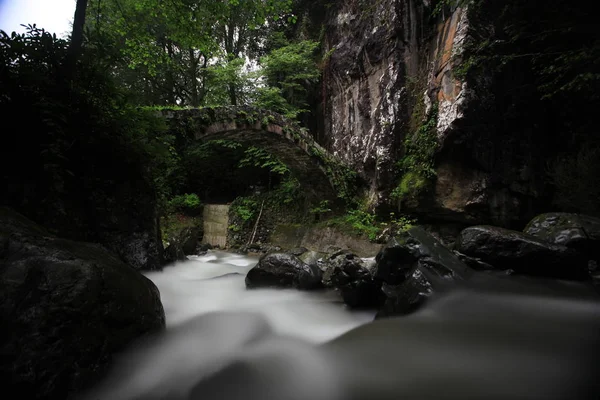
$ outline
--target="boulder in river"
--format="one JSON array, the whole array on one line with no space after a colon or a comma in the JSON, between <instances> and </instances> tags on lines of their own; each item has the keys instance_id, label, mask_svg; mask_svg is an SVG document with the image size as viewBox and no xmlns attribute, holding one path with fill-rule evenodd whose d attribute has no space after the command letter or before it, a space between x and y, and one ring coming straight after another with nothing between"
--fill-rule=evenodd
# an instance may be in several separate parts
<instances>
[{"instance_id":1,"label":"boulder in river","mask_svg":"<svg viewBox=\"0 0 600 400\"><path fill-rule=\"evenodd\" d=\"M291 254L281 253L271 253L261 257L257 265L248 272L245 280L247 288L270 287L275 287L284 288L291 287L304 290L316 289L322 287L321 281L322 273L320 269L314 265L309 265L303 262L297 257Z\"/></svg>"},{"instance_id":2,"label":"boulder in river","mask_svg":"<svg viewBox=\"0 0 600 400\"><path fill-rule=\"evenodd\" d=\"M381 305L385 299L381 287L381 282L375 281L373 275L373 266L363 260L354 254L347 252L343 252L338 254L334 254L329 261L329 267L328 271L331 271L331 281L333 286L339 290L345 303L352 308L375 308Z\"/></svg>"},{"instance_id":3,"label":"boulder in river","mask_svg":"<svg viewBox=\"0 0 600 400\"><path fill-rule=\"evenodd\" d=\"M66 398L93 383L103 374L113 354L120 351L137 338L165 328L165 317L158 290L151 281L99 245L62 239L52 236L24 217L6 208L0 208L0 323L2 327L0 345L0 380L5 393L18 393L19 399Z\"/></svg>"},{"instance_id":4,"label":"boulder in river","mask_svg":"<svg viewBox=\"0 0 600 400\"><path fill-rule=\"evenodd\" d=\"M463 230L460 234L455 245L457 251L467 256L472 257L491 265L496 269L505 270L512 270L517 273L536 276L564 279L581 280L588 278L587 267L587 260L578 252L565 246L546 242L536 237L523 233L493 226L473 226Z\"/></svg>"},{"instance_id":5,"label":"boulder in river","mask_svg":"<svg viewBox=\"0 0 600 400\"><path fill-rule=\"evenodd\" d=\"M177 261L183 261L187 259L186 255L181 247L180 243L174 240L165 248L164 252L164 256L165 262L169 263L173 263Z\"/></svg>"},{"instance_id":6,"label":"boulder in river","mask_svg":"<svg viewBox=\"0 0 600 400\"><path fill-rule=\"evenodd\" d=\"M202 228L198 226L192 227L187 227L181 230L179 234L178 241L184 254L187 255L196 255L200 240L202 239Z\"/></svg>"},{"instance_id":7,"label":"boulder in river","mask_svg":"<svg viewBox=\"0 0 600 400\"><path fill-rule=\"evenodd\" d=\"M385 296L385 302L376 317L407 314L415 310L420 306L436 291L441 291L448 285L454 282L467 279L474 273L471 269L457 258L453 253L423 229L419 227L414 227L390 239L386 245L376 257L376 269L374 275L375 279L382 282L382 290Z\"/></svg>"},{"instance_id":8,"label":"boulder in river","mask_svg":"<svg viewBox=\"0 0 600 400\"><path fill-rule=\"evenodd\" d=\"M578 251L592 260L600 261L600 218L596 218L588 215L567 213L546 213L538 216L531 220L524 230L525 233L552 244L563 245L567 247Z\"/></svg>"}]
</instances>

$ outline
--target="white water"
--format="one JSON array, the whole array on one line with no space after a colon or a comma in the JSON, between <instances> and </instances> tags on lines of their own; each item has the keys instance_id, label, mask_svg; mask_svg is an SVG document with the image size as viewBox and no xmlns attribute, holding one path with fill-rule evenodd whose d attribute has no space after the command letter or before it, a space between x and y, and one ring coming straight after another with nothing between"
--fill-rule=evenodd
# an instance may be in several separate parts
<instances>
[{"instance_id":1,"label":"white water","mask_svg":"<svg viewBox=\"0 0 600 400\"><path fill-rule=\"evenodd\" d=\"M600 368L600 307L596 295L580 284L528 279L498 278L478 274L469 287L459 288L433 300L420 311L409 316L370 323L374 313L346 311L332 292L311 293L288 290L245 290L244 276L257 259L221 252L212 253L148 275L160 290L167 317L167 332L138 345L121 356L110 377L85 399L92 400L308 400L477 399L598 399Z\"/></svg>"},{"instance_id":2,"label":"white water","mask_svg":"<svg viewBox=\"0 0 600 400\"><path fill-rule=\"evenodd\" d=\"M158 286L166 315L168 328L174 328L195 317L209 313L219 311L256 313L265 319L274 332L299 338L315 343L324 342L340 335L362 324L373 320L374 312L348 312L334 292L304 292L295 290L271 289L246 290L244 279L246 274L257 262L256 258L225 252L211 251L207 256L191 257L189 261L179 263L163 271L145 274Z\"/></svg>"}]
</instances>

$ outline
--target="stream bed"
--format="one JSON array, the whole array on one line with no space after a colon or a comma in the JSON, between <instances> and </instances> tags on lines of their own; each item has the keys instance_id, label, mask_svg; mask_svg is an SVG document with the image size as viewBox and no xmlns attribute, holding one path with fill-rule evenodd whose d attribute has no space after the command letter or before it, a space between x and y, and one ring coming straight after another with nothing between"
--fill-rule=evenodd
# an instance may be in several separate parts
<instances>
[{"instance_id":1,"label":"stream bed","mask_svg":"<svg viewBox=\"0 0 600 400\"><path fill-rule=\"evenodd\" d=\"M167 319L167 332L137 344L119 357L109 377L84 399L147 400L187 399L200 400L282 400L493 399L598 399L600 368L600 303L588 287L576 283L481 276L470 286L457 289L433 299L422 310L405 317L373 321L375 311L349 311L333 291L303 292L294 290L261 289L245 290L244 275L257 262L257 258L211 250L206 256L193 257L157 272L146 274L159 288Z\"/></svg>"}]
</instances>

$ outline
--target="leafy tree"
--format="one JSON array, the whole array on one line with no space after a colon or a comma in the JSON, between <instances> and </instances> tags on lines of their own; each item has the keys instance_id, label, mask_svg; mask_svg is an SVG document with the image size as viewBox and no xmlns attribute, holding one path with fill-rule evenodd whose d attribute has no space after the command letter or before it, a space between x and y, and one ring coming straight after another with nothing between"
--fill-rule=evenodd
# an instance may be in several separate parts
<instances>
[{"instance_id":1,"label":"leafy tree","mask_svg":"<svg viewBox=\"0 0 600 400\"><path fill-rule=\"evenodd\" d=\"M261 59L262 73L265 79L266 86L258 89L257 98L257 105L276 111L290 118L295 118L301 113L307 111L307 87L316 83L321 75L316 60L316 52L319 46L319 42L309 41L299 41L274 50L269 54Z\"/></svg>"},{"instance_id":2,"label":"leafy tree","mask_svg":"<svg viewBox=\"0 0 600 400\"><path fill-rule=\"evenodd\" d=\"M233 0L224 2L204 0L172 0L168 2L157 0L96 0L88 10L88 28L91 40L118 47L120 55L112 71L123 80L126 86L139 93L139 101L143 104L176 104L195 105L214 104L216 98L223 102L222 90L212 88L213 83L226 86L227 103L236 104L246 101L240 91L241 67L245 61L248 44L261 40L258 36L262 25L289 12L291 0Z\"/></svg>"}]
</instances>

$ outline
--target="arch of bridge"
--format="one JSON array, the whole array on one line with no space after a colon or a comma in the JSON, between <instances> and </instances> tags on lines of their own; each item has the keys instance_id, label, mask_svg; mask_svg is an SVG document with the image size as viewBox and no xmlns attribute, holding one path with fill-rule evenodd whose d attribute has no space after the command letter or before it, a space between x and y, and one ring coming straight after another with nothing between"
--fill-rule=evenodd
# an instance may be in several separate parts
<instances>
[{"instance_id":1,"label":"arch of bridge","mask_svg":"<svg viewBox=\"0 0 600 400\"><path fill-rule=\"evenodd\" d=\"M332 160L333 156L316 143L310 134L293 121L289 120L278 114L271 112L250 107L231 107L225 107L165 110L161 111L164 116L172 122L176 122L194 139L204 141L219 139L233 140L248 146L262 147L285 163L307 192L314 197L333 200L337 197L332 183L327 173L327 159Z\"/></svg>"}]
</instances>

